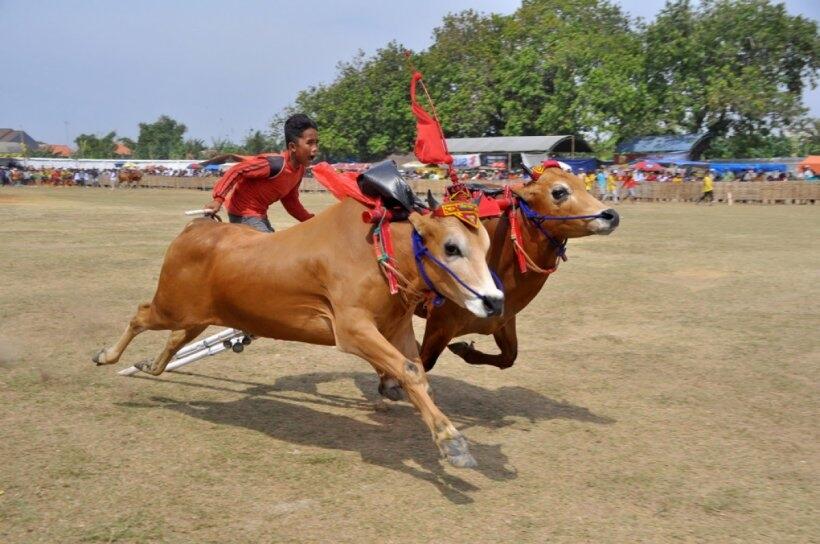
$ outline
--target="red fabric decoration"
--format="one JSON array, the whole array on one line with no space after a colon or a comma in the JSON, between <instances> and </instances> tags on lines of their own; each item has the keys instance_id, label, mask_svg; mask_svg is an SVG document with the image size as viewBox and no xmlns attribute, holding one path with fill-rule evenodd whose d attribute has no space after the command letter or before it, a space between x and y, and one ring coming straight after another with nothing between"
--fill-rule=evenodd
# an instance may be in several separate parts
<instances>
[{"instance_id":1,"label":"red fabric decoration","mask_svg":"<svg viewBox=\"0 0 820 544\"><path fill-rule=\"evenodd\" d=\"M443 132L438 121L425 110L416 100L416 86L418 82L422 78L422 74L415 71L412 77L410 90L412 111L417 120L416 126L417 132L414 152L419 161L426 164L445 164L452 165L454 159L448 152Z\"/></svg>"},{"instance_id":2,"label":"red fabric decoration","mask_svg":"<svg viewBox=\"0 0 820 544\"><path fill-rule=\"evenodd\" d=\"M378 200L367 196L362 193L357 182L357 173L353 172L339 173L332 166L326 162L322 162L312 167L314 177L338 199L342 200L347 197L353 198L359 202L369 207L374 207L378 204Z\"/></svg>"}]
</instances>

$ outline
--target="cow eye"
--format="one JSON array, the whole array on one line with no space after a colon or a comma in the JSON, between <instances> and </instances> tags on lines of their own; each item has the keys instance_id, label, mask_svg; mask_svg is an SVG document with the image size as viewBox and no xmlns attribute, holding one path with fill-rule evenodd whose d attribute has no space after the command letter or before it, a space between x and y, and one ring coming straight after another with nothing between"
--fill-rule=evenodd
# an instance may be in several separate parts
<instances>
[{"instance_id":1,"label":"cow eye","mask_svg":"<svg viewBox=\"0 0 820 544\"><path fill-rule=\"evenodd\" d=\"M563 200L569 196L569 190L565 187L557 187L552 189L551 193L553 198L557 201Z\"/></svg>"},{"instance_id":2,"label":"cow eye","mask_svg":"<svg viewBox=\"0 0 820 544\"><path fill-rule=\"evenodd\" d=\"M444 247L445 253L446 255L451 257L458 256L462 256L460 248L456 245L452 243L446 243Z\"/></svg>"}]
</instances>

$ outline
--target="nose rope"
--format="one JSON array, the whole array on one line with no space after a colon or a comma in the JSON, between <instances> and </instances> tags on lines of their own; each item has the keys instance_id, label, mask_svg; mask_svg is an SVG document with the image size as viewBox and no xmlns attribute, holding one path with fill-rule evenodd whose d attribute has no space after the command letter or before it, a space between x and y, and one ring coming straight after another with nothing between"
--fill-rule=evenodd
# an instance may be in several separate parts
<instances>
[{"instance_id":1,"label":"nose rope","mask_svg":"<svg viewBox=\"0 0 820 544\"><path fill-rule=\"evenodd\" d=\"M412 241L414 257L418 269L423 280L427 286L435 295L433 299L433 305L437 307L441 306L444 302L445 298L436 288L430 279L426 271L424 263L424 257L428 258L440 268L449 274L456 282L477 298L483 299L482 295L468 285L453 271L444 263L431 254L429 250L425 245L423 239L419 233L414 229L412 233ZM500 279L491 269L490 271L497 288L503 292L503 286Z\"/></svg>"},{"instance_id":2,"label":"nose rope","mask_svg":"<svg viewBox=\"0 0 820 544\"><path fill-rule=\"evenodd\" d=\"M557 220L569 220L592 219L597 219L606 217L602 213L587 215L565 216L555 216L541 215L536 212L522 199L518 198L518 205L524 215L553 245L557 250L557 254L563 261L567 261L566 250L567 241L561 242L554 238L543 225L544 221Z\"/></svg>"}]
</instances>

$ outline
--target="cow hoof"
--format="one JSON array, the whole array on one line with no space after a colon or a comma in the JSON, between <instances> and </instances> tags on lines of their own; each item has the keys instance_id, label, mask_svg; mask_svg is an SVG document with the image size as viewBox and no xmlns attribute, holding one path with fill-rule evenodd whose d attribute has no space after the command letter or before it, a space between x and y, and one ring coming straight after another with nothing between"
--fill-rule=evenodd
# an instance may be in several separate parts
<instances>
[{"instance_id":1,"label":"cow hoof","mask_svg":"<svg viewBox=\"0 0 820 544\"><path fill-rule=\"evenodd\" d=\"M385 382L380 382L378 389L380 395L392 401L397 402L403 400L404 396L401 387L397 384L391 381L391 385L386 385Z\"/></svg>"},{"instance_id":2,"label":"cow hoof","mask_svg":"<svg viewBox=\"0 0 820 544\"><path fill-rule=\"evenodd\" d=\"M477 462L469 452L467 441L461 434L453 438L447 439L439 443L439 447L447 460L450 464L458 468L473 468L477 466Z\"/></svg>"},{"instance_id":3,"label":"cow hoof","mask_svg":"<svg viewBox=\"0 0 820 544\"><path fill-rule=\"evenodd\" d=\"M455 342L457 343L452 343L447 346L450 351L463 359L472 348L472 344L468 344L467 342Z\"/></svg>"},{"instance_id":4,"label":"cow hoof","mask_svg":"<svg viewBox=\"0 0 820 544\"><path fill-rule=\"evenodd\" d=\"M468 453L461 455L453 457L449 456L447 458L448 462L453 466L457 468L476 468L478 465L476 461L472 455L468 451Z\"/></svg>"},{"instance_id":5,"label":"cow hoof","mask_svg":"<svg viewBox=\"0 0 820 544\"><path fill-rule=\"evenodd\" d=\"M149 374L153 374L152 369L152 363L153 361L149 359L144 360L134 364L134 367L141 371Z\"/></svg>"},{"instance_id":6,"label":"cow hoof","mask_svg":"<svg viewBox=\"0 0 820 544\"><path fill-rule=\"evenodd\" d=\"M105 359L105 353L106 349L104 348L100 350L99 350L96 354L92 356L92 361L98 366L100 366L106 364Z\"/></svg>"}]
</instances>

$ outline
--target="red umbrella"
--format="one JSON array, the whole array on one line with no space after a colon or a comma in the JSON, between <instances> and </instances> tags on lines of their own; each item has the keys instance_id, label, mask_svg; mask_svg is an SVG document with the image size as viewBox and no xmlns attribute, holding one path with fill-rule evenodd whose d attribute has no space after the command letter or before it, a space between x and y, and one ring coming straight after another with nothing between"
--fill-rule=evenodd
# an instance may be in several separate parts
<instances>
[{"instance_id":1,"label":"red umbrella","mask_svg":"<svg viewBox=\"0 0 820 544\"><path fill-rule=\"evenodd\" d=\"M637 170L648 172L661 172L665 169L661 165L655 162L649 161L640 161L632 166Z\"/></svg>"}]
</instances>

